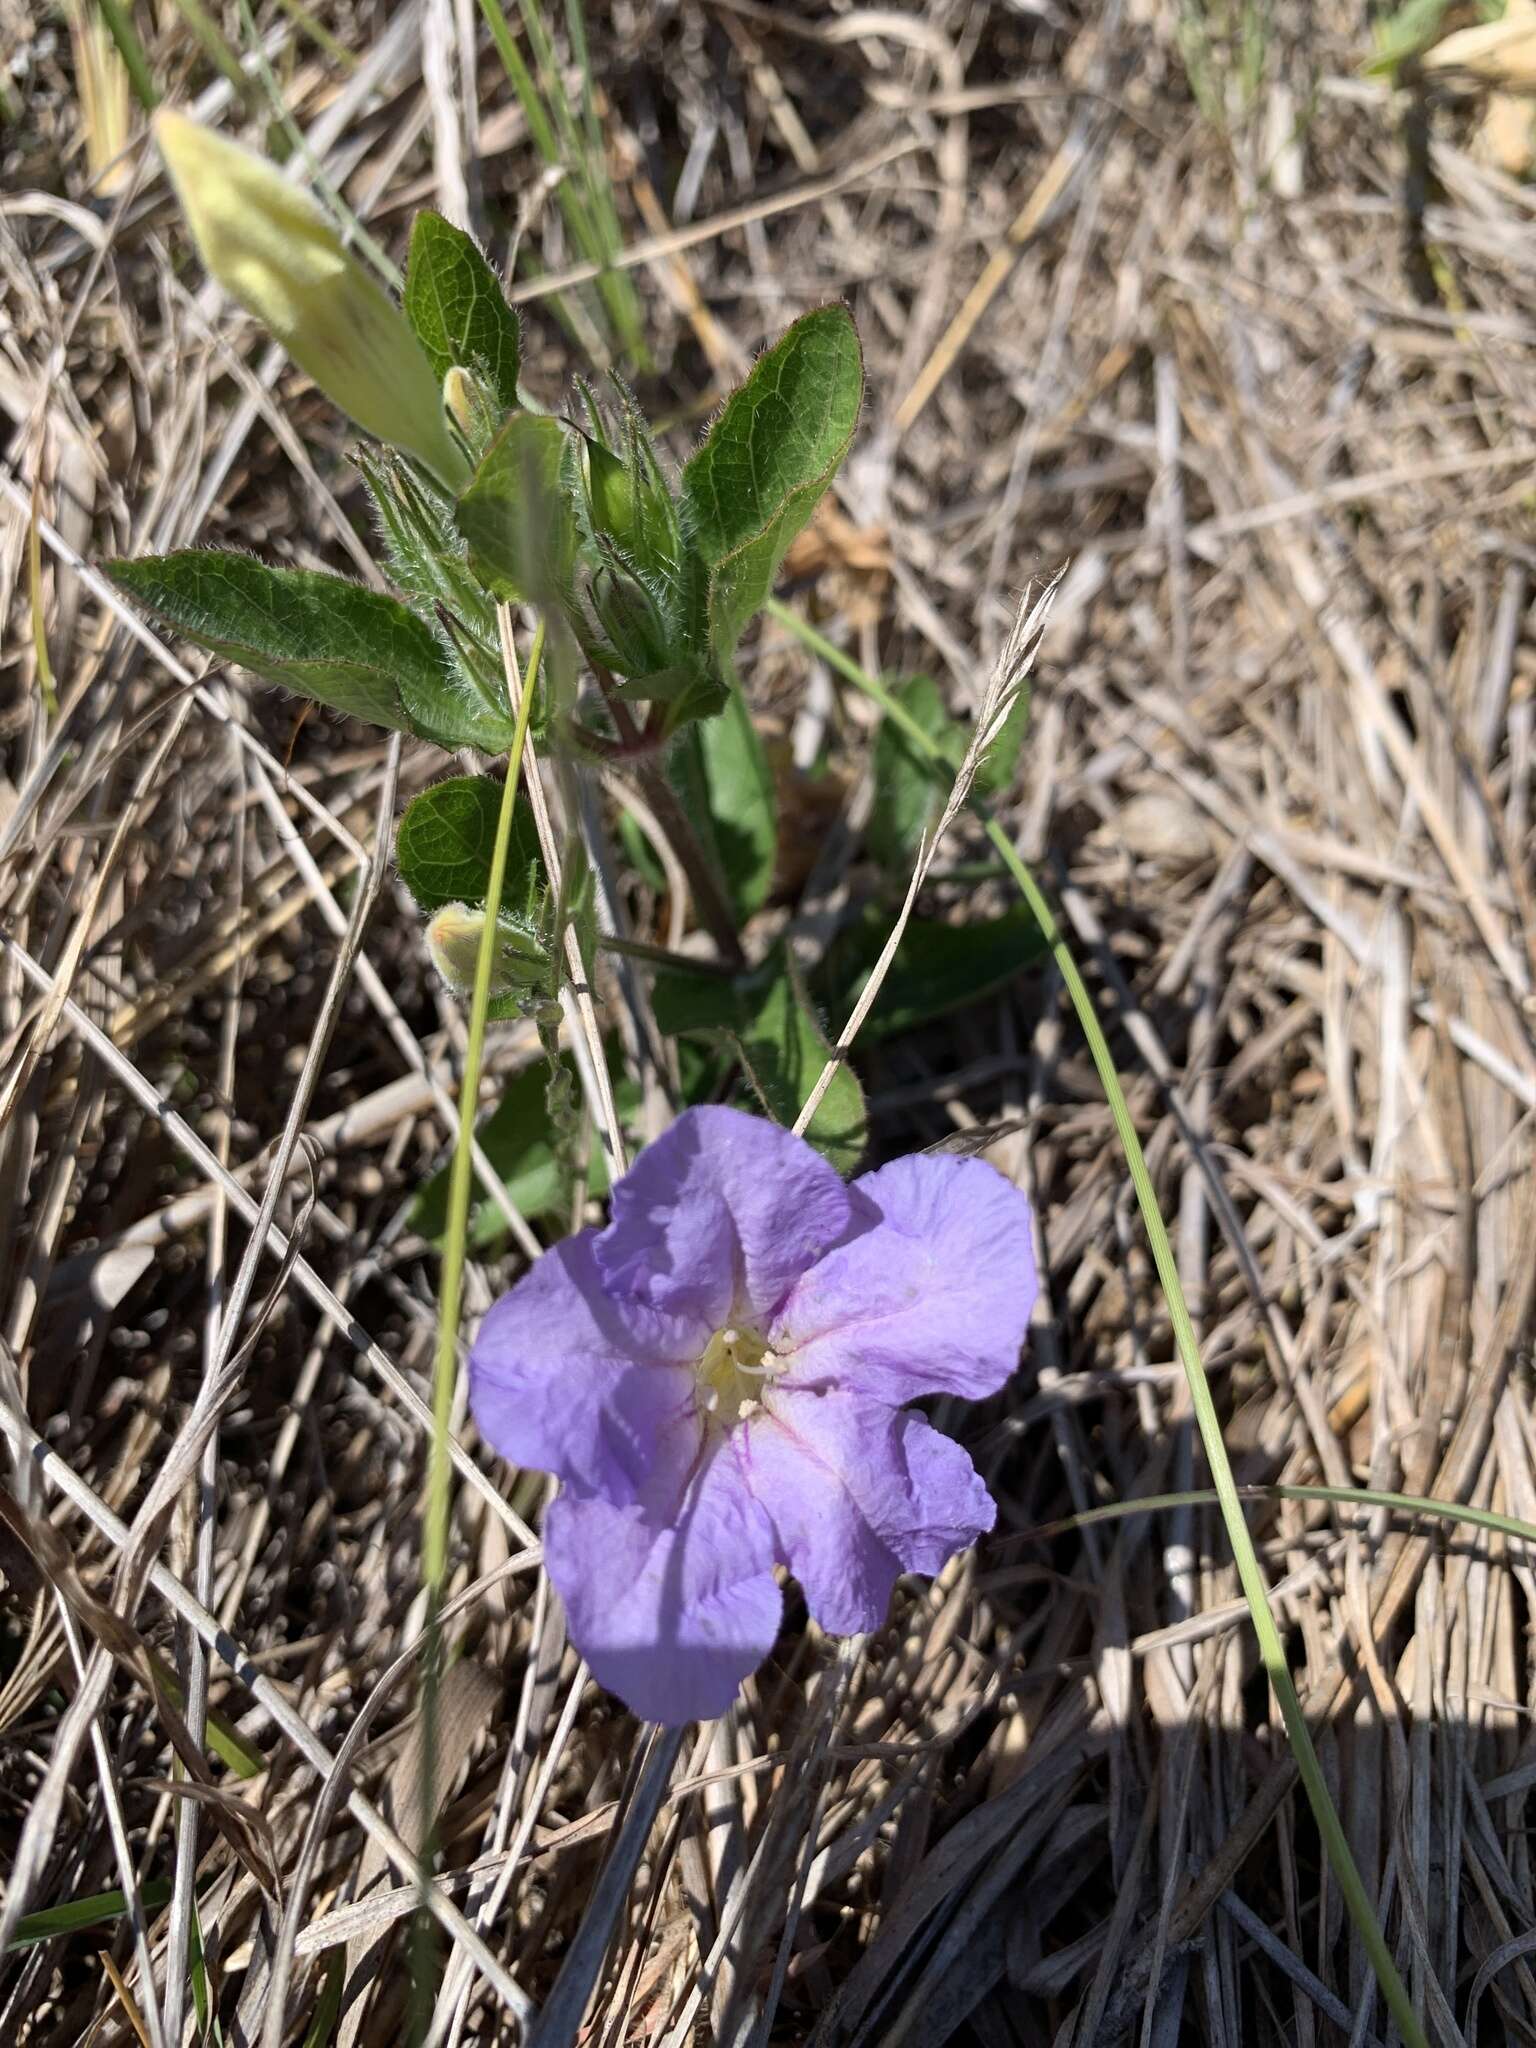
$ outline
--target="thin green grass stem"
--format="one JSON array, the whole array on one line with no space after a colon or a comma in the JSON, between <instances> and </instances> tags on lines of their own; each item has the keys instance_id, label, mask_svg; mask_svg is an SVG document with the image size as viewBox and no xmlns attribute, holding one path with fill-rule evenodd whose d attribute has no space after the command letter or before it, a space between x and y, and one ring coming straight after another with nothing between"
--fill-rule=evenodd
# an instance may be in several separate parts
<instances>
[{"instance_id":1,"label":"thin green grass stem","mask_svg":"<svg viewBox=\"0 0 1536 2048\"><path fill-rule=\"evenodd\" d=\"M348 50L300 0L277 0L281 9L310 40L342 69L349 74L357 70L360 60Z\"/></svg>"},{"instance_id":2,"label":"thin green grass stem","mask_svg":"<svg viewBox=\"0 0 1536 2048\"><path fill-rule=\"evenodd\" d=\"M200 0L175 0L175 6L210 63L225 77L248 112L254 111L260 106L260 88L244 69L216 21Z\"/></svg>"},{"instance_id":3,"label":"thin green grass stem","mask_svg":"<svg viewBox=\"0 0 1536 2048\"><path fill-rule=\"evenodd\" d=\"M250 0L239 0L240 19L252 60L275 124L287 142L290 156L296 156L304 166L308 182L333 217L344 241L370 264L389 290L399 292L403 283L402 273L327 175L289 109L287 99L266 54Z\"/></svg>"},{"instance_id":4,"label":"thin green grass stem","mask_svg":"<svg viewBox=\"0 0 1536 2048\"><path fill-rule=\"evenodd\" d=\"M129 7L120 0L97 0L99 10L125 66L133 91L145 113L152 113L159 104L160 95L155 85L146 52L132 20Z\"/></svg>"},{"instance_id":5,"label":"thin green grass stem","mask_svg":"<svg viewBox=\"0 0 1536 2048\"><path fill-rule=\"evenodd\" d=\"M1463 1524L1536 1546L1536 1524L1489 1509L1428 1497L1376 1489L1283 1484L1245 1486L1238 1489L1239 1500L1250 1502L1323 1503L1355 1508L1381 1508L1400 1514ZM1087 1526L1125 1519L1138 1514L1217 1504L1214 1489L1197 1488L1106 1503L1026 1532L1017 1541L1038 1541Z\"/></svg>"},{"instance_id":6,"label":"thin green grass stem","mask_svg":"<svg viewBox=\"0 0 1536 2048\"><path fill-rule=\"evenodd\" d=\"M433 1423L423 1515L422 1574L425 1601L422 1711L425 1735L422 1786L423 1883L430 1867L437 1800L437 1710L443 1655L439 1621L448 1567L452 1470L450 1450L451 1418L458 1377L458 1345L472 1180L473 1144L496 951L497 920L506 876L516 799L544 640L543 619L537 626L517 708L512 746L507 760L471 998L460 1090L458 1126L450 1173L443 1247L433 1385Z\"/></svg>"},{"instance_id":7,"label":"thin green grass stem","mask_svg":"<svg viewBox=\"0 0 1536 2048\"><path fill-rule=\"evenodd\" d=\"M1076 1012L1123 1149L1163 1294L1215 1491L1261 1654L1334 1876L1388 2006L1408 2048L1430 2048L1427 2037L1391 1955L1329 1792L1286 1660L1263 1572L1245 1519L1172 1248L1133 1119L1093 1000L1050 904L1031 871L985 805L973 794L969 801L1034 916ZM768 613L879 705L915 747L938 781L948 784L954 771L928 734L878 680L777 600L769 600Z\"/></svg>"}]
</instances>

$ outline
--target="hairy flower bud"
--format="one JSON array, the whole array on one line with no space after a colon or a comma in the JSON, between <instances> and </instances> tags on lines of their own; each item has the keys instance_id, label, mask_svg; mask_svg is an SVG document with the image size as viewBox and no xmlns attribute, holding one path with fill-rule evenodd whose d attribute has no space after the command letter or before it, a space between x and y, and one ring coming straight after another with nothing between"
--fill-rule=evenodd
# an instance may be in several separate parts
<instances>
[{"instance_id":1,"label":"hairy flower bud","mask_svg":"<svg viewBox=\"0 0 1536 2048\"><path fill-rule=\"evenodd\" d=\"M155 135L200 254L212 276L264 324L314 382L366 432L419 458L449 489L461 486L469 470L447 427L438 379L402 312L345 247L319 205L260 156L171 111L155 117Z\"/></svg>"},{"instance_id":2,"label":"hairy flower bud","mask_svg":"<svg viewBox=\"0 0 1536 2048\"><path fill-rule=\"evenodd\" d=\"M454 902L436 911L427 929L427 940L432 963L448 987L461 996L469 996L474 985L486 911L482 908ZM534 936L503 917L498 919L490 986L492 1000L533 989L543 979L548 957Z\"/></svg>"}]
</instances>

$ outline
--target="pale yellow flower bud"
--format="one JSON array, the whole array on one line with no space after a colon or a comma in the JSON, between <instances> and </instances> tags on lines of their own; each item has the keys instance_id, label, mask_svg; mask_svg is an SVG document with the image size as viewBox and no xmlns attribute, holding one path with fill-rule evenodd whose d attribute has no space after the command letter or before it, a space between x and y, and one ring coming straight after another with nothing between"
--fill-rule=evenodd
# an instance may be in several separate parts
<instances>
[{"instance_id":1,"label":"pale yellow flower bud","mask_svg":"<svg viewBox=\"0 0 1536 2048\"><path fill-rule=\"evenodd\" d=\"M316 201L256 154L173 112L162 110L154 120L155 134L192 234L209 273L265 325L321 390L366 432L419 458L449 489L465 482L469 467L447 428L438 379L402 312L348 251Z\"/></svg>"},{"instance_id":2,"label":"pale yellow flower bud","mask_svg":"<svg viewBox=\"0 0 1536 2048\"><path fill-rule=\"evenodd\" d=\"M461 996L469 995L474 985L485 918L485 909L454 903L436 910L427 928L427 941L432 963L448 987ZM498 921L489 994L495 999L532 988L542 977L548 958L535 938L503 919Z\"/></svg>"},{"instance_id":3,"label":"pale yellow flower bud","mask_svg":"<svg viewBox=\"0 0 1536 2048\"><path fill-rule=\"evenodd\" d=\"M445 374L443 381L443 403L466 437L472 434L474 422L475 392L473 382L466 370L459 366L451 366Z\"/></svg>"}]
</instances>

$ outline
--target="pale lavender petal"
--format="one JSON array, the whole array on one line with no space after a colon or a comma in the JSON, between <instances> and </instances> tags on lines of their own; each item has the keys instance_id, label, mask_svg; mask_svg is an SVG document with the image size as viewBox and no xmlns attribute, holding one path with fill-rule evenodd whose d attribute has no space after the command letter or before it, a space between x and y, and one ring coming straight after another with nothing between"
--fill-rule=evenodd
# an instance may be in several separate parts
<instances>
[{"instance_id":1,"label":"pale lavender petal","mask_svg":"<svg viewBox=\"0 0 1536 2048\"><path fill-rule=\"evenodd\" d=\"M545 1563L564 1604L571 1638L597 1678L642 1718L673 1725L723 1714L741 1683L769 1655L779 1628L783 1600L773 1573L773 1533L767 1518L743 1483L731 1443L718 1441L672 1521L662 1522L640 1510L563 1491L544 1517Z\"/></svg>"},{"instance_id":2,"label":"pale lavender petal","mask_svg":"<svg viewBox=\"0 0 1536 2048\"><path fill-rule=\"evenodd\" d=\"M776 1351L793 1353L788 1376L799 1386L837 1384L896 1406L925 1393L948 1392L976 1399L995 1392L1015 1369L1037 1290L1029 1205L1021 1192L986 1162L941 1154L904 1157L855 1182L851 1193L879 1213L878 1223L833 1250L794 1286L768 1335Z\"/></svg>"},{"instance_id":3,"label":"pale lavender petal","mask_svg":"<svg viewBox=\"0 0 1536 2048\"><path fill-rule=\"evenodd\" d=\"M613 1190L610 1227L597 1238L596 1258L609 1288L671 1314L692 1316L713 1330L733 1320L753 1322L769 1318L794 1282L832 1246L843 1240L861 1213L834 1169L804 1141L763 1119L722 1106L689 1110L643 1152Z\"/></svg>"},{"instance_id":4,"label":"pale lavender petal","mask_svg":"<svg viewBox=\"0 0 1536 2048\"><path fill-rule=\"evenodd\" d=\"M585 1231L552 1247L485 1316L469 1357L470 1404L480 1433L495 1451L514 1464L554 1473L615 1504L633 1500L644 1483L676 1486L696 1458L701 1438L693 1370L675 1359L676 1332L656 1317L619 1317L604 1293L592 1256L593 1231Z\"/></svg>"},{"instance_id":5,"label":"pale lavender petal","mask_svg":"<svg viewBox=\"0 0 1536 2048\"><path fill-rule=\"evenodd\" d=\"M930 1573L994 1525L995 1505L963 1449L914 1413L898 1411L843 1391L807 1392L779 1384L745 1430L742 1457L748 1483L773 1523L778 1555L800 1579L811 1615L832 1634L875 1629L885 1618L895 1580L904 1571Z\"/></svg>"}]
</instances>

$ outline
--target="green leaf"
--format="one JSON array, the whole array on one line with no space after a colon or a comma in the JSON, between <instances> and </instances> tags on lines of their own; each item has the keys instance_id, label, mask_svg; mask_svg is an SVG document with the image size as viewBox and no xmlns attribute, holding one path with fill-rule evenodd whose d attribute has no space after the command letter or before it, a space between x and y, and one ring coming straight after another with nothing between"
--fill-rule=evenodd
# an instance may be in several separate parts
<instances>
[{"instance_id":1,"label":"green leaf","mask_svg":"<svg viewBox=\"0 0 1536 2048\"><path fill-rule=\"evenodd\" d=\"M1374 30L1376 47L1372 57L1362 68L1366 75L1389 75L1426 53L1441 37L1446 18L1451 12L1455 0L1405 0L1394 12L1377 19ZM1485 6L1477 10L1483 19L1492 18L1492 10Z\"/></svg>"},{"instance_id":2,"label":"green leaf","mask_svg":"<svg viewBox=\"0 0 1536 2048\"><path fill-rule=\"evenodd\" d=\"M787 954L776 955L771 975L745 1012L738 1036L744 1068L764 1107L775 1120L791 1126L825 1066L831 1047L802 991ZM867 1143L867 1118L861 1084L850 1065L841 1064L804 1135L841 1173L850 1174L859 1164Z\"/></svg>"},{"instance_id":3,"label":"green leaf","mask_svg":"<svg viewBox=\"0 0 1536 2048\"><path fill-rule=\"evenodd\" d=\"M468 564L466 550L453 522L453 503L387 450L381 458L358 457L380 524L391 575L419 615L437 620L436 636L443 651L443 676L401 690L415 730L445 746L473 746L492 754L508 750L515 726L506 701L506 688L492 605Z\"/></svg>"},{"instance_id":4,"label":"green leaf","mask_svg":"<svg viewBox=\"0 0 1536 2048\"><path fill-rule=\"evenodd\" d=\"M346 1957L344 1952L333 1952L325 1973L324 1982L301 2048L329 2048L340 2011L346 1976Z\"/></svg>"},{"instance_id":5,"label":"green leaf","mask_svg":"<svg viewBox=\"0 0 1536 2048\"><path fill-rule=\"evenodd\" d=\"M792 1126L829 1057L830 1047L789 958L781 948L760 968L733 981L695 977L673 971L657 974L653 986L653 1005L659 1028L667 1035L689 1034L729 1042L764 1107L776 1121ZM844 1174L853 1170L865 1150L867 1123L862 1088L851 1066L841 1066L805 1135Z\"/></svg>"},{"instance_id":6,"label":"green leaf","mask_svg":"<svg viewBox=\"0 0 1536 2048\"><path fill-rule=\"evenodd\" d=\"M670 757L667 770L689 816L724 879L739 922L763 906L771 887L777 852L777 829L773 781L763 748L741 693L732 691L719 716L686 729Z\"/></svg>"},{"instance_id":7,"label":"green leaf","mask_svg":"<svg viewBox=\"0 0 1536 2048\"><path fill-rule=\"evenodd\" d=\"M113 1921L127 1912L125 1893L118 1889L108 1891L80 1897L21 1917L6 1953L15 1953L39 1943ZM172 1886L169 1879L150 1879L140 1886L140 1896L146 1910L155 1911L170 1901Z\"/></svg>"},{"instance_id":8,"label":"green leaf","mask_svg":"<svg viewBox=\"0 0 1536 2048\"><path fill-rule=\"evenodd\" d=\"M878 729L873 753L874 797L866 834L869 851L882 865L909 869L927 823L944 798L929 759L895 720L887 718ZM959 770L971 738L968 729L948 713L939 685L930 676L920 675L888 683L890 694L930 737L953 773ZM980 795L994 795L1009 787L1016 772L1029 718L1030 704L1028 686L1022 689L978 767L974 786Z\"/></svg>"},{"instance_id":9,"label":"green leaf","mask_svg":"<svg viewBox=\"0 0 1536 2048\"><path fill-rule=\"evenodd\" d=\"M520 324L492 268L471 237L435 212L425 210L416 215L412 230L403 302L405 313L439 380L455 365L482 372L501 404L510 409L519 405Z\"/></svg>"},{"instance_id":10,"label":"green leaf","mask_svg":"<svg viewBox=\"0 0 1536 2048\"><path fill-rule=\"evenodd\" d=\"M424 911L431 912L454 902L480 908L486 901L501 798L501 785L488 776L459 776L432 786L413 800L402 819L397 840L397 856L403 880ZM530 806L520 793L515 806L501 906L502 919L539 925L547 887Z\"/></svg>"},{"instance_id":11,"label":"green leaf","mask_svg":"<svg viewBox=\"0 0 1536 2048\"><path fill-rule=\"evenodd\" d=\"M268 1767L266 1758L222 1715L211 1708L208 1713L205 1734L206 1747L240 1777L248 1779L261 1775ZM184 1695L179 1681L171 1666L152 1650L150 1656L157 1682L177 1708L184 1707Z\"/></svg>"},{"instance_id":12,"label":"green leaf","mask_svg":"<svg viewBox=\"0 0 1536 2048\"><path fill-rule=\"evenodd\" d=\"M659 1030L666 1036L738 1030L742 1016L741 980L714 973L696 975L682 970L664 969L655 974L652 986L653 1008Z\"/></svg>"},{"instance_id":13,"label":"green leaf","mask_svg":"<svg viewBox=\"0 0 1536 2048\"><path fill-rule=\"evenodd\" d=\"M744 628L771 593L775 575L789 545L808 522L851 443L863 395L862 359L855 326L845 307L830 306L803 316L760 360L726 405L682 476L684 533L708 570L709 639L717 662L727 665Z\"/></svg>"},{"instance_id":14,"label":"green leaf","mask_svg":"<svg viewBox=\"0 0 1536 2048\"><path fill-rule=\"evenodd\" d=\"M912 919L860 1036L871 1041L902 1034L976 1001L1043 959L1046 950L1035 920L1025 905L995 917L954 925L931 919ZM832 1014L843 1017L852 1009L889 934L892 914L878 905L870 905L855 924L838 935L819 985L827 990Z\"/></svg>"},{"instance_id":15,"label":"green leaf","mask_svg":"<svg viewBox=\"0 0 1536 2048\"><path fill-rule=\"evenodd\" d=\"M516 725L507 707L495 705L471 672L467 660L454 657L440 642L441 669L435 677L401 676L400 693L412 731L446 749L472 747L489 754L505 753L512 744Z\"/></svg>"},{"instance_id":16,"label":"green leaf","mask_svg":"<svg viewBox=\"0 0 1536 2048\"><path fill-rule=\"evenodd\" d=\"M892 871L909 870L929 819L942 801L931 763L894 718L881 721L873 749L874 794L866 832L867 849L876 861ZM929 676L920 675L890 684L891 695L941 748L952 769L957 768L964 752L964 737L946 710L938 684Z\"/></svg>"},{"instance_id":17,"label":"green leaf","mask_svg":"<svg viewBox=\"0 0 1536 2048\"><path fill-rule=\"evenodd\" d=\"M448 686L444 652L428 626L396 599L321 572L272 568L242 554L192 549L166 556L107 563L107 570L117 585L193 641L267 679L343 712L395 730L418 730L407 699L425 705Z\"/></svg>"},{"instance_id":18,"label":"green leaf","mask_svg":"<svg viewBox=\"0 0 1536 2048\"><path fill-rule=\"evenodd\" d=\"M550 1070L539 1060L511 1078L497 1107L477 1130L477 1140L515 1207L527 1218L536 1219L559 1210L564 1200L563 1177L549 1134L546 1102ZM439 1245L446 1231L450 1169L444 1166L419 1190L409 1215L412 1228L429 1241ZM481 1250L506 1234L506 1220L497 1204L488 1196L478 1197L470 1212L470 1242ZM594 1199L607 1193L608 1177L602 1145L591 1145L587 1189Z\"/></svg>"},{"instance_id":19,"label":"green leaf","mask_svg":"<svg viewBox=\"0 0 1536 2048\"><path fill-rule=\"evenodd\" d=\"M565 491L563 471L569 429L553 415L513 414L495 439L458 502L457 523L478 574L503 599L564 606L568 595L577 536L574 512Z\"/></svg>"}]
</instances>

